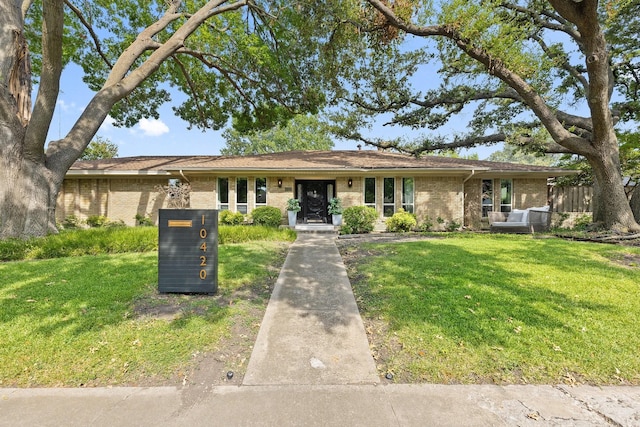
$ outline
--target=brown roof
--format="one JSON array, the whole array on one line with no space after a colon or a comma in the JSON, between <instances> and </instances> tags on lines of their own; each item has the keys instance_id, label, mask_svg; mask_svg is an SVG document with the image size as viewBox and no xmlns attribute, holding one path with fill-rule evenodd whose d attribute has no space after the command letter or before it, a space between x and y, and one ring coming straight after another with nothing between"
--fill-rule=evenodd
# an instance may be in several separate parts
<instances>
[{"instance_id":1,"label":"brown roof","mask_svg":"<svg viewBox=\"0 0 640 427\"><path fill-rule=\"evenodd\" d=\"M270 172L287 171L342 171L393 170L399 169L449 171L481 171L544 174L550 176L565 175L573 172L562 169L510 163L482 161L434 156L425 156L417 158L403 154L368 150L356 151L296 151L246 156L139 156L87 161L78 161L70 168L70 174L130 173L149 174L176 171L242 171L249 170Z\"/></svg>"}]
</instances>

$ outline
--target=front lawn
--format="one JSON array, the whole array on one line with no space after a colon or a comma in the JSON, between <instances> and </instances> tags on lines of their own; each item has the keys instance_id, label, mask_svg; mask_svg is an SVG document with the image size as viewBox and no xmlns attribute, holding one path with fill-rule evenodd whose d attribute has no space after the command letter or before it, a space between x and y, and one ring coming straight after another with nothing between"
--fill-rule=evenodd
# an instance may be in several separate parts
<instances>
[{"instance_id":1,"label":"front lawn","mask_svg":"<svg viewBox=\"0 0 640 427\"><path fill-rule=\"evenodd\" d=\"M69 386L176 384L193 381L192 372L202 357L242 338L252 344L271 291L289 244L289 238L219 245L219 291L217 296L195 295L162 295L157 293L157 252L147 252L157 244L147 229L130 230L76 232L28 242L0 242L8 254L23 244L27 246L23 252L33 258L48 253L61 256L78 241L88 242L72 250L74 255L55 259L17 261L0 263L0 387ZM230 368L243 369L230 363L245 364L250 348L248 344L221 362L220 377ZM110 253L113 246L128 246L118 239L130 242L147 239L143 253ZM77 256L86 247L98 254ZM233 328L240 329L239 336L232 336ZM122 232L132 234L122 238ZM106 245L94 244L99 240Z\"/></svg>"},{"instance_id":2,"label":"front lawn","mask_svg":"<svg viewBox=\"0 0 640 427\"><path fill-rule=\"evenodd\" d=\"M460 235L405 243L373 243L343 247L342 252L347 263L351 280L381 374L392 373L397 382L468 383L540 383L640 384L640 337L637 320L640 316L640 249L634 248L522 236L486 235Z\"/></svg>"}]
</instances>

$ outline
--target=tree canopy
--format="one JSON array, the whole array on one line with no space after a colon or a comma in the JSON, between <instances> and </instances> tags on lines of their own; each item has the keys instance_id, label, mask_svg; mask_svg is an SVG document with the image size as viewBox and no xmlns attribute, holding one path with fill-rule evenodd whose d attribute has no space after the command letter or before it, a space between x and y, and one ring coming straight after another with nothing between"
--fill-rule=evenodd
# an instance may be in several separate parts
<instances>
[{"instance_id":1,"label":"tree canopy","mask_svg":"<svg viewBox=\"0 0 640 427\"><path fill-rule=\"evenodd\" d=\"M236 128L245 131L268 128L301 113L316 112L325 104L328 87L320 81L335 74L334 67L351 61L345 50L337 49L353 30L334 21L330 17L350 18L352 6L348 1L334 0L328 3L311 0L290 1L234 0L190 1L172 0L112 1L100 0L78 3L71 0L27 1L21 2L0 2L0 76L3 80L0 93L0 238L37 236L55 231L55 208L58 193L66 172L82 154L108 115L115 119L115 125L132 126L142 118L158 118L158 106L170 101L170 89L181 91L188 96L183 104L174 107L175 112L194 127L202 129L220 129L232 119ZM55 141L46 141L60 87L60 76L68 62L80 64L85 73L84 80L95 93L67 135ZM31 82L38 84L36 99L31 103Z\"/></svg>"},{"instance_id":2,"label":"tree canopy","mask_svg":"<svg viewBox=\"0 0 640 427\"><path fill-rule=\"evenodd\" d=\"M110 141L109 139L98 136L96 136L85 149L80 157L80 160L91 160L106 159L118 157L118 146Z\"/></svg>"},{"instance_id":3,"label":"tree canopy","mask_svg":"<svg viewBox=\"0 0 640 427\"><path fill-rule=\"evenodd\" d=\"M594 218L609 228L640 230L632 215L623 190L616 127L624 121L637 119L639 62L637 33L639 4L628 0L523 1L481 0L468 1L366 0L370 6L364 13L360 28L367 37L371 54L362 56L356 67L344 77L349 83L342 95L349 112L341 117L340 136L377 146L396 149L414 154L503 142L524 146L530 151L577 154L587 159L596 177L598 203ZM415 138L382 138L366 135L366 129L381 119L388 126L398 126L422 133ZM425 65L437 67L437 74L425 74ZM418 84L435 82L428 90L420 90Z\"/></svg>"},{"instance_id":4,"label":"tree canopy","mask_svg":"<svg viewBox=\"0 0 640 427\"><path fill-rule=\"evenodd\" d=\"M546 166L552 166L556 165L560 159L558 155L549 154L527 153L515 146L509 144L505 144L504 148L491 154L487 159L490 161L515 163L524 164Z\"/></svg>"},{"instance_id":5,"label":"tree canopy","mask_svg":"<svg viewBox=\"0 0 640 427\"><path fill-rule=\"evenodd\" d=\"M220 151L224 155L247 155L299 150L330 150L333 146L333 142L330 136L328 126L315 115L296 115L284 125L279 125L267 130L244 133L232 128L227 129L222 133L227 145Z\"/></svg>"}]
</instances>

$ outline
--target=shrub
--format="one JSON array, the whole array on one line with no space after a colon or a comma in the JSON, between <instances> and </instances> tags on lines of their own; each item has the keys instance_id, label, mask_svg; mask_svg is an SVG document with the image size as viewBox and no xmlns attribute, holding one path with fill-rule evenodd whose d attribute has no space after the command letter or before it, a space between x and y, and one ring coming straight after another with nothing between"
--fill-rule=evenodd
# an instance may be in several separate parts
<instances>
[{"instance_id":1,"label":"shrub","mask_svg":"<svg viewBox=\"0 0 640 427\"><path fill-rule=\"evenodd\" d=\"M92 215L87 218L86 223L89 227L93 228L97 228L102 227L108 224L109 222L108 218L106 216L98 215Z\"/></svg>"},{"instance_id":2,"label":"shrub","mask_svg":"<svg viewBox=\"0 0 640 427\"><path fill-rule=\"evenodd\" d=\"M291 198L287 200L286 210L289 211L299 212L301 209L300 203L299 199Z\"/></svg>"},{"instance_id":3,"label":"shrub","mask_svg":"<svg viewBox=\"0 0 640 427\"><path fill-rule=\"evenodd\" d=\"M220 245L241 243L253 241L295 241L296 237L295 231L287 228L277 228L257 225L255 226L220 226L218 230L218 242Z\"/></svg>"},{"instance_id":4,"label":"shrub","mask_svg":"<svg viewBox=\"0 0 640 427\"><path fill-rule=\"evenodd\" d=\"M416 226L417 222L415 216L411 213L407 212L403 209L401 209L391 217L386 220L387 231L392 232L407 232L413 230Z\"/></svg>"},{"instance_id":5,"label":"shrub","mask_svg":"<svg viewBox=\"0 0 640 427\"><path fill-rule=\"evenodd\" d=\"M277 208L272 206L262 206L257 208L252 211L252 215L253 221L255 225L261 225L271 227L278 227L282 222L282 215L281 210Z\"/></svg>"},{"instance_id":6,"label":"shrub","mask_svg":"<svg viewBox=\"0 0 640 427\"><path fill-rule=\"evenodd\" d=\"M446 225L445 229L450 232L457 231L462 227L462 223L455 220L452 220Z\"/></svg>"},{"instance_id":7,"label":"shrub","mask_svg":"<svg viewBox=\"0 0 640 427\"><path fill-rule=\"evenodd\" d=\"M419 227L419 231L424 232L428 232L432 230L434 225L433 221L427 216L426 216L424 220L420 225Z\"/></svg>"},{"instance_id":8,"label":"shrub","mask_svg":"<svg viewBox=\"0 0 640 427\"><path fill-rule=\"evenodd\" d=\"M111 221L111 220L105 224L104 227L111 228L123 228L127 227L123 220L119 220Z\"/></svg>"},{"instance_id":9,"label":"shrub","mask_svg":"<svg viewBox=\"0 0 640 427\"><path fill-rule=\"evenodd\" d=\"M375 222L377 218L377 214L374 208L363 206L352 206L343 210L343 225L341 231L342 234L361 234L373 231Z\"/></svg>"},{"instance_id":10,"label":"shrub","mask_svg":"<svg viewBox=\"0 0 640 427\"><path fill-rule=\"evenodd\" d=\"M341 199L339 198L334 197L329 200L328 213L332 215L339 215L343 213L343 209Z\"/></svg>"},{"instance_id":11,"label":"shrub","mask_svg":"<svg viewBox=\"0 0 640 427\"><path fill-rule=\"evenodd\" d=\"M588 228L592 223L592 216L588 214L585 214L575 219L574 224L574 229L578 231L583 231L588 229Z\"/></svg>"},{"instance_id":12,"label":"shrub","mask_svg":"<svg viewBox=\"0 0 640 427\"><path fill-rule=\"evenodd\" d=\"M154 225L152 220L149 216L138 214L136 214L135 217L136 225L139 226L152 226Z\"/></svg>"},{"instance_id":13,"label":"shrub","mask_svg":"<svg viewBox=\"0 0 640 427\"><path fill-rule=\"evenodd\" d=\"M74 215L68 215L64 220L62 224L63 228L66 229L74 229L81 228L81 227L83 223L84 222Z\"/></svg>"},{"instance_id":14,"label":"shrub","mask_svg":"<svg viewBox=\"0 0 640 427\"><path fill-rule=\"evenodd\" d=\"M219 223L223 225L228 225L232 226L237 225L241 225L244 221L244 215L239 212L234 213L228 210L222 210L219 215Z\"/></svg>"}]
</instances>

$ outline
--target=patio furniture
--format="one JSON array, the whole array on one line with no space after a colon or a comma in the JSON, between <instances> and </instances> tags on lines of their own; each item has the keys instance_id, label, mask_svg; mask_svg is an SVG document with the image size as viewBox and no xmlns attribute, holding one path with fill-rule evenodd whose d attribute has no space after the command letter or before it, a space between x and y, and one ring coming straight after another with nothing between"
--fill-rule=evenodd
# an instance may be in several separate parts
<instances>
[{"instance_id":1,"label":"patio furniture","mask_svg":"<svg viewBox=\"0 0 640 427\"><path fill-rule=\"evenodd\" d=\"M508 213L502 212L489 212L490 233L530 233L546 231L550 228L551 216L550 206L543 207L535 207L523 210L515 209Z\"/></svg>"}]
</instances>

